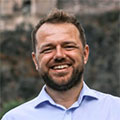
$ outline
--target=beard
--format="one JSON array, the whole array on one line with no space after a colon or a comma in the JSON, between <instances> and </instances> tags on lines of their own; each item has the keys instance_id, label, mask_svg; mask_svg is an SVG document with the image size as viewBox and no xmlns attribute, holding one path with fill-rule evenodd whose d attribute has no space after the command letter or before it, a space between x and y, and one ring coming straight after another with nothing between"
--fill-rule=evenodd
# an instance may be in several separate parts
<instances>
[{"instance_id":1,"label":"beard","mask_svg":"<svg viewBox=\"0 0 120 120\"><path fill-rule=\"evenodd\" d=\"M74 67L73 72L70 79L69 79L67 83L63 84L61 84L61 85L56 83L48 74L49 73L44 73L44 75L41 75L41 77L44 81L46 85L53 89L57 91L66 91L74 87L80 83L81 82L84 70L84 64L82 64L82 65L76 68L76 70Z\"/></svg>"}]
</instances>

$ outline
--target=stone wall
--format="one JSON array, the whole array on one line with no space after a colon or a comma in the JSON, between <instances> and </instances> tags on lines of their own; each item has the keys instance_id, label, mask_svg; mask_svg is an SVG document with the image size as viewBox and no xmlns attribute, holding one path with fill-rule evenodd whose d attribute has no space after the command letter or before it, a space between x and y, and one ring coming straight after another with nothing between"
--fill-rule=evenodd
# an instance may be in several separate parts
<instances>
[{"instance_id":1,"label":"stone wall","mask_svg":"<svg viewBox=\"0 0 120 120\"><path fill-rule=\"evenodd\" d=\"M29 22L34 25L38 19L42 16L46 15L48 12L54 8L64 9L65 10L71 13L73 13L77 15L88 14L100 14L109 11L117 9L120 9L119 4L119 0L82 0L68 0L70 1L64 0L1 0L0 3L0 31L5 30L14 30L19 23L20 25L23 21L24 23L28 16L29 18L28 22ZM14 21L14 24L11 23Z\"/></svg>"}]
</instances>

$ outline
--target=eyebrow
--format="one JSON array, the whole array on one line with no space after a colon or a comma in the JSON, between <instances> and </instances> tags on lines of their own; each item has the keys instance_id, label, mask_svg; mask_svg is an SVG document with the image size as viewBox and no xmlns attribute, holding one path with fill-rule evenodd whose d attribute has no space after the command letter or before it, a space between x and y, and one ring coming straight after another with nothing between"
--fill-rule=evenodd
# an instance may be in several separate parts
<instances>
[{"instance_id":1,"label":"eyebrow","mask_svg":"<svg viewBox=\"0 0 120 120\"><path fill-rule=\"evenodd\" d=\"M71 44L78 45L74 42L70 41L66 41L61 44Z\"/></svg>"}]
</instances>

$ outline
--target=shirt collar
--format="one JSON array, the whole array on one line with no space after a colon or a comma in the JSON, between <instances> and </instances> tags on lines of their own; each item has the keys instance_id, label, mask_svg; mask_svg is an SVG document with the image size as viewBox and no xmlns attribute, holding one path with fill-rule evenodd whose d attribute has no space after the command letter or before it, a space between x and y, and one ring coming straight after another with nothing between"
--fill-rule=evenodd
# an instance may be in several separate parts
<instances>
[{"instance_id":1,"label":"shirt collar","mask_svg":"<svg viewBox=\"0 0 120 120\"><path fill-rule=\"evenodd\" d=\"M44 85L41 91L37 97L35 104L36 109L38 107L39 107L40 104L44 102L48 102L52 104L56 104L55 103L53 100L48 94L45 89L46 85Z\"/></svg>"},{"instance_id":2,"label":"shirt collar","mask_svg":"<svg viewBox=\"0 0 120 120\"><path fill-rule=\"evenodd\" d=\"M87 83L83 82L83 87L80 93L80 95L78 99L78 102L81 103L84 97L85 99L85 97L88 98L90 100L98 100L99 98L97 94L96 94L94 90L90 89L86 84Z\"/></svg>"},{"instance_id":3,"label":"shirt collar","mask_svg":"<svg viewBox=\"0 0 120 120\"><path fill-rule=\"evenodd\" d=\"M80 93L80 95L78 99L78 101L79 105L82 101L84 97L86 97L92 99L97 99L95 100L99 99L96 93L85 84L85 82L83 82L83 87ZM35 104L34 104L36 108L42 103L44 102L48 102L52 104L56 104L53 100L48 94L45 89L46 85L44 85L40 93L36 99L35 102Z\"/></svg>"}]
</instances>

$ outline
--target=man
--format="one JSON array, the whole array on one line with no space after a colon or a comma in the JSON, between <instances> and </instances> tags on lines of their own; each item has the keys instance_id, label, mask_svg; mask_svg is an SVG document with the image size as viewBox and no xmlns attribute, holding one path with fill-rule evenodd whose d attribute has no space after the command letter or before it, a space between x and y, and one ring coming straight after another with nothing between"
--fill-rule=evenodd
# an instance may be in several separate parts
<instances>
[{"instance_id":1,"label":"man","mask_svg":"<svg viewBox=\"0 0 120 120\"><path fill-rule=\"evenodd\" d=\"M83 77L84 67L87 62L89 53L89 48L86 42L84 32L81 26L74 16L71 16L64 12L60 10L56 10L50 14L45 18L42 19L35 28L32 33L33 47L32 57L36 67L36 70L39 72L40 76L44 81L45 85L38 96L34 99L8 112L1 120L118 120L120 117L120 99L116 97L93 90L87 87L87 86L83 81Z\"/></svg>"}]
</instances>

